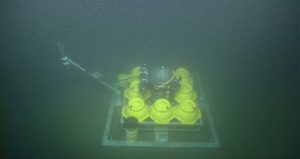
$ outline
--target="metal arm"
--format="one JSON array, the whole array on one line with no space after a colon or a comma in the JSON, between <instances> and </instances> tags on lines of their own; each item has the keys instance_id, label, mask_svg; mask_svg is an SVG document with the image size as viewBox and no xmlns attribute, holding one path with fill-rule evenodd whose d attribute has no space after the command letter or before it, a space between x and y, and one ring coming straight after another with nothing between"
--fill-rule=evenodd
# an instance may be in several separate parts
<instances>
[{"instance_id":1,"label":"metal arm","mask_svg":"<svg viewBox=\"0 0 300 159\"><path fill-rule=\"evenodd\" d=\"M106 82L101 79L102 78L102 74L98 72L90 72L86 69L77 63L75 62L65 55L64 50L64 44L57 42L58 47L62 56L61 58L62 64L68 68L72 66L80 71L84 73L88 76L94 79L101 84L105 86L118 94L120 94L120 91L116 88L110 84Z\"/></svg>"}]
</instances>

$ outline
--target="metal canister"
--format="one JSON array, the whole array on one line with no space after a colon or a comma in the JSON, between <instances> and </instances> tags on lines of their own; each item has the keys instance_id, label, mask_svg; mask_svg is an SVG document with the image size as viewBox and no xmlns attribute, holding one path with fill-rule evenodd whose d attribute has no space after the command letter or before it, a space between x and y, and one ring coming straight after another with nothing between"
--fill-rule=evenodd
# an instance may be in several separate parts
<instances>
[{"instance_id":1,"label":"metal canister","mask_svg":"<svg viewBox=\"0 0 300 159\"><path fill-rule=\"evenodd\" d=\"M134 142L137 141L138 137L138 122L137 118L133 117L129 117L124 119L125 123L125 137L126 141L130 142Z\"/></svg>"},{"instance_id":2,"label":"metal canister","mask_svg":"<svg viewBox=\"0 0 300 159\"><path fill-rule=\"evenodd\" d=\"M126 141L133 142L137 141L138 135L138 129L136 128L132 129L126 129L125 131L125 135Z\"/></svg>"}]
</instances>

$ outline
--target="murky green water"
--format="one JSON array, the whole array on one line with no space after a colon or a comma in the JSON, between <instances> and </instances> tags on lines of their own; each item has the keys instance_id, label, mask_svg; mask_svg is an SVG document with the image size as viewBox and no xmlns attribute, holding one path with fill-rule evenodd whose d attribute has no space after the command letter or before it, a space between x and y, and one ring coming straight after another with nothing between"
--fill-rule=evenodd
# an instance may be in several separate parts
<instances>
[{"instance_id":1,"label":"murky green water","mask_svg":"<svg viewBox=\"0 0 300 159\"><path fill-rule=\"evenodd\" d=\"M244 1L236 0L216 1L101 1L95 0L87 1L55 0L42 2L34 0L30 1L2 0L0 4L1 104L2 129L1 134L1 158L166 158L177 159L186 157L195 158L299 158L299 128L297 120L299 116L299 2L290 0L286 1ZM195 73L200 75L204 83L208 99L223 148L217 150L149 148L124 148L102 147L101 141L110 99L112 93L104 87L92 81L74 70L66 71L58 60L60 55L56 44L57 40L63 42L68 55L89 69L101 72L108 81L113 81L119 70L145 63L152 65L164 64L171 66L185 66Z\"/></svg>"}]
</instances>

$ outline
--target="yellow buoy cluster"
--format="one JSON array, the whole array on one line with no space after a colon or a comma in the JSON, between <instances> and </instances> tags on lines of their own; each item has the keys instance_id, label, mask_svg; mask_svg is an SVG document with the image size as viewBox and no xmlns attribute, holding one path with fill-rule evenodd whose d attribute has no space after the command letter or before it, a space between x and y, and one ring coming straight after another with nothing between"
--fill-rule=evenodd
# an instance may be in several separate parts
<instances>
[{"instance_id":1,"label":"yellow buoy cluster","mask_svg":"<svg viewBox=\"0 0 300 159\"><path fill-rule=\"evenodd\" d=\"M175 95L175 100L177 104L173 105L166 99L161 98L156 100L153 104L149 106L144 103L151 95L150 91L147 92L145 96L141 96L139 89L139 85L140 81L138 77L139 75L140 67L134 67L131 72L127 77L136 77L129 80L128 85L124 91L124 97L129 101L122 107L122 114L124 118L133 117L137 118L138 122L141 123L148 118L152 119L155 123L162 124L166 124L172 120L172 119L176 119L184 124L194 124L197 120L201 118L201 113L196 103L197 95L193 88L193 80L190 75L188 70L182 67L178 68L175 72L176 78L181 77L181 85ZM124 83L121 84L125 85Z\"/></svg>"}]
</instances>

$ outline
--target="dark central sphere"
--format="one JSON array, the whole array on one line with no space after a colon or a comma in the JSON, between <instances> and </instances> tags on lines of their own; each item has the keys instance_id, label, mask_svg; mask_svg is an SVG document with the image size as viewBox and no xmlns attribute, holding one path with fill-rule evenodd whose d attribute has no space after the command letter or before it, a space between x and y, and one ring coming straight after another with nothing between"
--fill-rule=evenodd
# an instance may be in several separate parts
<instances>
[{"instance_id":1,"label":"dark central sphere","mask_svg":"<svg viewBox=\"0 0 300 159\"><path fill-rule=\"evenodd\" d=\"M150 76L150 81L153 85L158 86L160 86L166 83L172 79L173 75L173 74L172 70L164 66L158 66L160 67L155 67L151 73Z\"/></svg>"}]
</instances>

